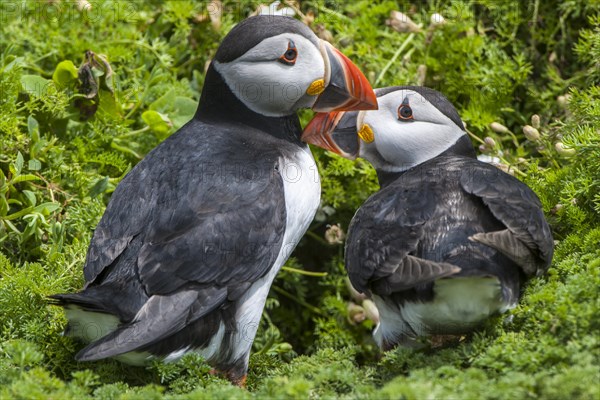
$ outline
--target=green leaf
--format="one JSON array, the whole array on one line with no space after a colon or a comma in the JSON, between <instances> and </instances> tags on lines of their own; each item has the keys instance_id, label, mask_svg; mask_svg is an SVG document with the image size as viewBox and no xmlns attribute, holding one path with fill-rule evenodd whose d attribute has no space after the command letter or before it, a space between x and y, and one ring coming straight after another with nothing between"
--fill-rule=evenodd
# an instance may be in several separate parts
<instances>
[{"instance_id":1,"label":"green leaf","mask_svg":"<svg viewBox=\"0 0 600 400\"><path fill-rule=\"evenodd\" d=\"M13 220L21 217L30 213L33 209L33 207L28 207L24 209L22 209L9 215L2 216L1 220L2 219L5 221Z\"/></svg>"},{"instance_id":2,"label":"green leaf","mask_svg":"<svg viewBox=\"0 0 600 400\"><path fill-rule=\"evenodd\" d=\"M30 136L34 143L38 141L39 141L39 124L37 120L31 115L29 115L27 120L28 128L28 132Z\"/></svg>"},{"instance_id":3,"label":"green leaf","mask_svg":"<svg viewBox=\"0 0 600 400\"><path fill-rule=\"evenodd\" d=\"M4 223L8 228L18 235L22 234L21 233L8 219L6 216L6 218L3 217Z\"/></svg>"},{"instance_id":4,"label":"green leaf","mask_svg":"<svg viewBox=\"0 0 600 400\"><path fill-rule=\"evenodd\" d=\"M43 353L38 350L37 346L31 343L21 339L4 342L3 350L10 358L10 360L21 368L31 365L35 365L40 364L44 357Z\"/></svg>"},{"instance_id":5,"label":"green leaf","mask_svg":"<svg viewBox=\"0 0 600 400\"><path fill-rule=\"evenodd\" d=\"M179 115L184 115L186 116L195 114L197 107L197 101L194 100L187 97L177 96L174 103L175 112Z\"/></svg>"},{"instance_id":6,"label":"green leaf","mask_svg":"<svg viewBox=\"0 0 600 400\"><path fill-rule=\"evenodd\" d=\"M37 200L35 194L31 191L27 190L23 190L22 193L26 198L30 206L35 206L37 202Z\"/></svg>"},{"instance_id":7,"label":"green leaf","mask_svg":"<svg viewBox=\"0 0 600 400\"><path fill-rule=\"evenodd\" d=\"M59 63L54 71L52 79L55 83L57 87L62 89L68 87L77 81L78 75L78 70L71 60L66 60Z\"/></svg>"},{"instance_id":8,"label":"green leaf","mask_svg":"<svg viewBox=\"0 0 600 400\"><path fill-rule=\"evenodd\" d=\"M121 109L119 104L116 100L114 95L110 92L102 89L98 91L99 99L99 105L98 112L104 116L111 119L116 120L121 120Z\"/></svg>"},{"instance_id":9,"label":"green leaf","mask_svg":"<svg viewBox=\"0 0 600 400\"><path fill-rule=\"evenodd\" d=\"M5 59L6 66L3 68L3 72L7 73L8 72L12 71L15 67L20 67L26 64L23 57L16 57L11 55Z\"/></svg>"},{"instance_id":10,"label":"green leaf","mask_svg":"<svg viewBox=\"0 0 600 400\"><path fill-rule=\"evenodd\" d=\"M96 182L90 190L88 194L91 198L93 198L106 191L109 182L109 178L110 177L106 176L96 181Z\"/></svg>"},{"instance_id":11,"label":"green leaf","mask_svg":"<svg viewBox=\"0 0 600 400\"><path fill-rule=\"evenodd\" d=\"M22 88L27 94L37 97L41 97L48 93L48 88L54 83L40 76L36 75L24 75L21 78L21 82Z\"/></svg>"},{"instance_id":12,"label":"green leaf","mask_svg":"<svg viewBox=\"0 0 600 400\"><path fill-rule=\"evenodd\" d=\"M21 173L24 163L24 159L20 151L19 150L14 166L15 166L15 171L17 176L18 175Z\"/></svg>"},{"instance_id":13,"label":"green leaf","mask_svg":"<svg viewBox=\"0 0 600 400\"><path fill-rule=\"evenodd\" d=\"M159 139L163 139L167 136L170 131L173 124L172 123L167 116L156 111L149 110L142 113L142 119L159 138Z\"/></svg>"},{"instance_id":14,"label":"green leaf","mask_svg":"<svg viewBox=\"0 0 600 400\"><path fill-rule=\"evenodd\" d=\"M114 79L114 74L111 74L106 76L104 82L107 89L112 93L114 93L114 86L115 88Z\"/></svg>"},{"instance_id":15,"label":"green leaf","mask_svg":"<svg viewBox=\"0 0 600 400\"><path fill-rule=\"evenodd\" d=\"M174 89L170 89L161 97L152 103L149 107L150 110L161 112L165 112L171 109L176 99L176 93Z\"/></svg>"},{"instance_id":16,"label":"green leaf","mask_svg":"<svg viewBox=\"0 0 600 400\"><path fill-rule=\"evenodd\" d=\"M0 197L0 217L6 216L6 215L8 212L9 207L8 203L4 197L2 197L4 196Z\"/></svg>"},{"instance_id":17,"label":"green leaf","mask_svg":"<svg viewBox=\"0 0 600 400\"><path fill-rule=\"evenodd\" d=\"M42 165L40 161L36 159L30 159L28 162L28 169L32 171L39 171L42 167Z\"/></svg>"},{"instance_id":18,"label":"green leaf","mask_svg":"<svg viewBox=\"0 0 600 400\"><path fill-rule=\"evenodd\" d=\"M46 215L52 212L57 210L61 208L60 204L53 202L47 202L42 204L41 204L34 208L33 211L39 213Z\"/></svg>"},{"instance_id":19,"label":"green leaf","mask_svg":"<svg viewBox=\"0 0 600 400\"><path fill-rule=\"evenodd\" d=\"M21 175L14 177L16 178L11 179L10 183L13 184L19 183L22 182L31 181L42 180L38 176L30 174L23 174L25 175Z\"/></svg>"},{"instance_id":20,"label":"green leaf","mask_svg":"<svg viewBox=\"0 0 600 400\"><path fill-rule=\"evenodd\" d=\"M193 117L196 111L197 107L197 101L186 97L176 96L174 104L174 114L169 114L172 120L174 128L177 129L181 128L184 124L190 121Z\"/></svg>"}]
</instances>

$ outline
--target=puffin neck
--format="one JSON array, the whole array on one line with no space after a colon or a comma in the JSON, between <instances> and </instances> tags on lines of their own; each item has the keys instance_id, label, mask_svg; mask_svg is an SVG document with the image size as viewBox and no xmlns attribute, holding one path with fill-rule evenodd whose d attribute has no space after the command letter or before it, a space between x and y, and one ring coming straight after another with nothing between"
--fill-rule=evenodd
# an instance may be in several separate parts
<instances>
[{"instance_id":1,"label":"puffin neck","mask_svg":"<svg viewBox=\"0 0 600 400\"><path fill-rule=\"evenodd\" d=\"M452 146L438 156L459 156L471 158L476 158L476 153L469 138L467 134L461 136Z\"/></svg>"},{"instance_id":2,"label":"puffin neck","mask_svg":"<svg viewBox=\"0 0 600 400\"><path fill-rule=\"evenodd\" d=\"M377 170L378 181L382 189L394 181L403 174L427 163L440 157L459 157L476 158L476 154L472 144L467 134L463 135L449 148L435 157L422 163L403 171L391 172L392 171Z\"/></svg>"},{"instance_id":3,"label":"puffin neck","mask_svg":"<svg viewBox=\"0 0 600 400\"><path fill-rule=\"evenodd\" d=\"M200 99L199 105L194 118L204 122L215 123L221 122L242 124L266 132L272 136L298 144L302 144L300 138L302 131L298 116L294 114L282 117L270 117L254 112L247 107L237 98L211 63L206 74L205 81Z\"/></svg>"}]
</instances>

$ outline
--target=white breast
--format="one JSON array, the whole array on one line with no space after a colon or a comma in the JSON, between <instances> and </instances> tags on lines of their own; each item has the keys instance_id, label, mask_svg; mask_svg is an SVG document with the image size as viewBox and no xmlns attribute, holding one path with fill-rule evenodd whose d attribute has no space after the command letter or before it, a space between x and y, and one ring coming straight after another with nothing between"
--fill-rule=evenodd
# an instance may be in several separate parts
<instances>
[{"instance_id":1,"label":"white breast","mask_svg":"<svg viewBox=\"0 0 600 400\"><path fill-rule=\"evenodd\" d=\"M292 252L312 221L320 203L321 186L317 168L313 157L308 148L300 149L293 157L281 158L279 166L280 175L283 179L286 209L286 228L283 239L283 243L274 265L266 276L255 282L239 301L236 316L238 327L236 337L233 342L238 344L232 355L232 361L249 351L255 336L259 323L264 305L272 282L278 272Z\"/></svg>"},{"instance_id":2,"label":"white breast","mask_svg":"<svg viewBox=\"0 0 600 400\"><path fill-rule=\"evenodd\" d=\"M396 343L396 341L408 346L414 338L434 334L455 334L468 332L476 327L487 318L496 313L505 311L509 307L502 300L501 286L499 280L494 277L466 277L462 278L440 279L434 283L434 300L429 302L406 302L400 307L392 306L376 295L374 299L380 313L380 325L374 333L375 340L381 345L383 339Z\"/></svg>"},{"instance_id":3,"label":"white breast","mask_svg":"<svg viewBox=\"0 0 600 400\"><path fill-rule=\"evenodd\" d=\"M500 281L494 277L466 277L462 278L442 279L435 282L434 289L435 296L433 302L423 303L408 303L403 307L402 314L405 320L409 321L419 334L425 334L431 331L442 330L438 333L462 333L475 327L491 315L501 310L503 306Z\"/></svg>"}]
</instances>

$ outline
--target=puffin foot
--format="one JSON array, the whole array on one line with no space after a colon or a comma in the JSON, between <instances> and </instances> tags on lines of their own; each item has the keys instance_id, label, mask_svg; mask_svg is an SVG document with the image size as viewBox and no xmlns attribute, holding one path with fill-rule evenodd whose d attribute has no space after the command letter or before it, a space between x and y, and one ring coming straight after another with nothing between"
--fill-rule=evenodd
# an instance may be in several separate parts
<instances>
[{"instance_id":1,"label":"puffin foot","mask_svg":"<svg viewBox=\"0 0 600 400\"><path fill-rule=\"evenodd\" d=\"M247 374L245 374L241 376L232 376L229 374L227 374L227 377L230 382L239 387L244 389L246 388Z\"/></svg>"},{"instance_id":2,"label":"puffin foot","mask_svg":"<svg viewBox=\"0 0 600 400\"><path fill-rule=\"evenodd\" d=\"M242 388L246 388L247 374L240 375L232 371L221 371L217 369L213 368L208 373L213 376L218 376L224 378L228 380L233 384Z\"/></svg>"}]
</instances>

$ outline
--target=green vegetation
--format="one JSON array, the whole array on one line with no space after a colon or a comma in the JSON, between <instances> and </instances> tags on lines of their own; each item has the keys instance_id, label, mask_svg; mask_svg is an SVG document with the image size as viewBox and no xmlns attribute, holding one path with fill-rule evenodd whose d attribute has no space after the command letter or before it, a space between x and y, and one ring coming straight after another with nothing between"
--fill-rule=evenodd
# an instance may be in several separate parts
<instances>
[{"instance_id":1,"label":"green vegetation","mask_svg":"<svg viewBox=\"0 0 600 400\"><path fill-rule=\"evenodd\" d=\"M375 173L364 161L351 162L315 149L323 182L323 204L314 224L274 283L251 359L247 391L209 374L209 367L192 354L178 363L135 368L112 361L79 364L72 359L81 344L60 335L66 321L60 309L46 305L46 295L77 290L83 285L82 266L90 236L118 182L147 152L192 117L203 82L203 70L229 28L255 10L259 3L225 1L221 19L209 20L204 1L0 1L0 398L211 398L325 398L597 399L600 395L600 298L600 4L599 0L539 1L357 1L353 2L301 1L301 9L323 37L331 33L334 43L359 65L375 85L422 84L443 91L458 108L476 144L538 192L557 241L556 253L549 274L531 281L519 306L453 346L417 352L399 349L379 357L369 334L374 323L359 316L364 310L355 304L348 310L351 295L345 283L341 245L325 234L329 225L339 224L344 230L355 210L377 187ZM396 32L397 21L386 22L392 10L400 10L414 20L413 32ZM445 17L445 23L430 26L430 17L435 11ZM312 276L296 273L293 268L322 273Z\"/></svg>"}]
</instances>

